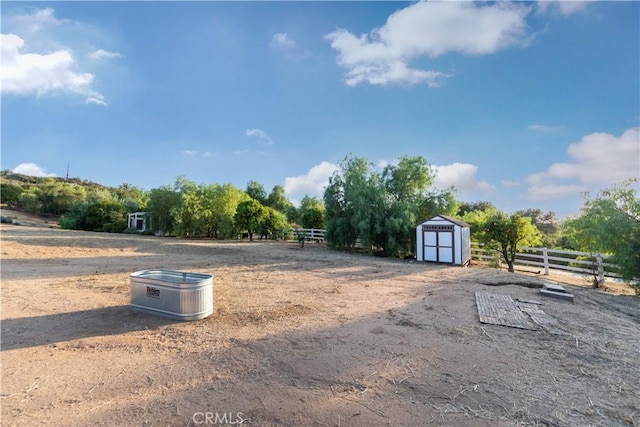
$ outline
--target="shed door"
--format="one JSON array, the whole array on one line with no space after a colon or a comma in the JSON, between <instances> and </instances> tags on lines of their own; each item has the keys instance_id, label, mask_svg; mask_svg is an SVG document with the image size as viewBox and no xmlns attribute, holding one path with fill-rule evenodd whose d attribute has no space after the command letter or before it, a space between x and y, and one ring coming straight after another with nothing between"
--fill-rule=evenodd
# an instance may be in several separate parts
<instances>
[{"instance_id":1,"label":"shed door","mask_svg":"<svg viewBox=\"0 0 640 427\"><path fill-rule=\"evenodd\" d=\"M426 261L433 261L443 263L454 263L454 229L453 225L423 225L423 259Z\"/></svg>"}]
</instances>

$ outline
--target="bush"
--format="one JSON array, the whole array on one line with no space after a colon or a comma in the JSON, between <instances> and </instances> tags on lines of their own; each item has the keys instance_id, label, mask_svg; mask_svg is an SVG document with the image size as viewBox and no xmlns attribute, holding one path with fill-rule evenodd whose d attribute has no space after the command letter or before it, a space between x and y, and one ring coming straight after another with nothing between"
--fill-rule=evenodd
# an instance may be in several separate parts
<instances>
[{"instance_id":1,"label":"bush","mask_svg":"<svg viewBox=\"0 0 640 427\"><path fill-rule=\"evenodd\" d=\"M127 220L123 219L119 219L105 224L104 225L101 231L107 232L110 233L122 233L126 230L128 229L127 226Z\"/></svg>"},{"instance_id":2,"label":"bush","mask_svg":"<svg viewBox=\"0 0 640 427\"><path fill-rule=\"evenodd\" d=\"M0 218L0 222L2 223L13 224L13 219L14 218L10 217L1 216Z\"/></svg>"},{"instance_id":3,"label":"bush","mask_svg":"<svg viewBox=\"0 0 640 427\"><path fill-rule=\"evenodd\" d=\"M62 229L66 229L73 230L78 229L78 218L74 216L66 215L64 216L63 216L59 219L58 223Z\"/></svg>"},{"instance_id":4,"label":"bush","mask_svg":"<svg viewBox=\"0 0 640 427\"><path fill-rule=\"evenodd\" d=\"M0 183L0 201L7 204L8 206L12 207L18 204L21 195L23 191L24 191L22 187L12 184L2 182L4 183Z\"/></svg>"}]
</instances>

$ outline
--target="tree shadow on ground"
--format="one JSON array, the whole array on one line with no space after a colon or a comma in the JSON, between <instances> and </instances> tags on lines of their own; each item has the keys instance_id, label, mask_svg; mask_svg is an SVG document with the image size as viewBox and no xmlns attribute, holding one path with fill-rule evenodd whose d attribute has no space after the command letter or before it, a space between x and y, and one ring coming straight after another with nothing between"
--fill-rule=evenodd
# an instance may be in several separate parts
<instances>
[{"instance_id":1,"label":"tree shadow on ground","mask_svg":"<svg viewBox=\"0 0 640 427\"><path fill-rule=\"evenodd\" d=\"M2 320L1 328L2 332L2 339L0 345L0 351L5 351L47 345L58 344L63 342L100 336L118 335L134 331L153 330L159 327L179 323L178 321L155 316L150 316L132 311L128 305L122 305L71 312Z\"/></svg>"}]
</instances>

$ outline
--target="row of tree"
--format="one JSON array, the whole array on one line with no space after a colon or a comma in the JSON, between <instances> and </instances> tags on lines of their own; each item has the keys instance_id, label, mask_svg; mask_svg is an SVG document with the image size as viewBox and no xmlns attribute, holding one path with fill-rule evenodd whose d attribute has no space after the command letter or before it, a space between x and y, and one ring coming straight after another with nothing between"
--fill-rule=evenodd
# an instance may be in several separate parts
<instances>
[{"instance_id":1,"label":"row of tree","mask_svg":"<svg viewBox=\"0 0 640 427\"><path fill-rule=\"evenodd\" d=\"M275 186L268 196L261 184L251 180L244 192L230 184L197 184L183 177L178 177L174 184L145 191L126 183L114 189L93 184L88 187L78 183L71 183L60 179L48 178L32 182L9 181L5 178L1 183L0 193L3 203L46 216L60 216L60 224L63 228L94 231L123 232L127 230L127 214L142 211L148 212L154 231L160 231L165 234L186 237L234 238L246 231L251 240L256 233L263 237L280 235L291 227L324 228L324 207L319 199L305 196L298 209L285 197L283 186Z\"/></svg>"},{"instance_id":2,"label":"row of tree","mask_svg":"<svg viewBox=\"0 0 640 427\"><path fill-rule=\"evenodd\" d=\"M530 209L508 214L498 211L490 202L458 203L454 196L455 189L436 190L433 184L433 169L423 157L402 157L397 164L388 165L381 171L364 158L350 155L343 160L340 168L330 179L322 200L306 196L298 209L285 197L283 186L275 186L268 195L262 185L251 180L244 191L229 184L197 184L180 176L173 184L146 191L127 184L112 188L48 178L32 182L8 181L3 174L0 191L3 203L20 206L28 211L48 215L62 215L60 223L63 228L120 232L127 228L126 214L138 211L148 211L154 229L170 235L189 237L235 238L245 232L251 240L255 236L277 236L290 227L326 228L326 239L331 248L342 249L357 247L395 257L401 257L415 252L415 224L440 213L454 216L470 224L473 239L501 252L511 271L517 246L542 246L612 254L622 276L630 281L640 279L640 216L639 179L632 180L587 199L579 215L560 222L554 212Z\"/></svg>"}]
</instances>

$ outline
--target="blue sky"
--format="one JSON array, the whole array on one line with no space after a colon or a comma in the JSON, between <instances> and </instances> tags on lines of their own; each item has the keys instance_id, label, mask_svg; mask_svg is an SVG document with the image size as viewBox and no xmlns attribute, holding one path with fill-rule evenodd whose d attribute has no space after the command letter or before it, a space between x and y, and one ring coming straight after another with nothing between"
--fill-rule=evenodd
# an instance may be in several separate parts
<instances>
[{"instance_id":1,"label":"blue sky","mask_svg":"<svg viewBox=\"0 0 640 427\"><path fill-rule=\"evenodd\" d=\"M640 2L153 2L2 2L2 91L1 168L31 174L64 176L69 165L69 175L111 186L129 183L147 190L169 184L182 174L196 183L230 183L244 190L249 179L259 181L269 192L274 185L284 185L288 197L295 201L307 194L318 196L341 160L349 153L365 157L380 168L404 155L423 155L433 166L438 187L456 186L458 199L468 201L488 200L506 211L535 207L568 215L580 209L585 191L594 192L640 174Z\"/></svg>"}]
</instances>

